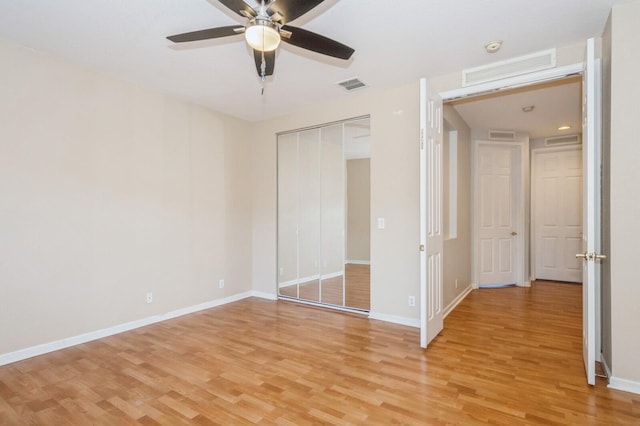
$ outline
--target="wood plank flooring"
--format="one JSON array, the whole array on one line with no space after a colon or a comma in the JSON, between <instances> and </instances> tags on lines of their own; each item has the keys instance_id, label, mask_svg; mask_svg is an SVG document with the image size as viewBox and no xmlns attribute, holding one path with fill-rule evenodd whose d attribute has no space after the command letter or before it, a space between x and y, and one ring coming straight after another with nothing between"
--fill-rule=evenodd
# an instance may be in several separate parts
<instances>
[{"instance_id":1,"label":"wood plank flooring","mask_svg":"<svg viewBox=\"0 0 640 426\"><path fill-rule=\"evenodd\" d=\"M343 276L335 277L322 280L322 290L320 293L320 281L316 280L300 283L299 290L295 285L281 288L279 293L284 296L299 298L304 300L364 310L370 310L370 265L349 264L345 264L344 286L345 287L343 295Z\"/></svg>"},{"instance_id":2,"label":"wood plank flooring","mask_svg":"<svg viewBox=\"0 0 640 426\"><path fill-rule=\"evenodd\" d=\"M585 384L581 355L581 317L580 286L539 282L531 288L482 289L473 292L445 319L445 330L425 352L418 347L418 329L371 320L361 316L288 302L248 299L16 363L0 367L0 425L40 424L45 425L229 425L258 424L271 425L364 424L369 425L520 424L623 425L640 424L640 396L608 389L601 378L594 388Z\"/></svg>"}]
</instances>

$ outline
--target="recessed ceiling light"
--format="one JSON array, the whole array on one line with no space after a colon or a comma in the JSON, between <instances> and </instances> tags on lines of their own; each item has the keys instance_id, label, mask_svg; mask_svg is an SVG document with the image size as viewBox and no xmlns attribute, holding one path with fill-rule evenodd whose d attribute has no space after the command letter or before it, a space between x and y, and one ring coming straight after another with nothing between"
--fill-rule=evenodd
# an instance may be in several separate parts
<instances>
[{"instance_id":1,"label":"recessed ceiling light","mask_svg":"<svg viewBox=\"0 0 640 426\"><path fill-rule=\"evenodd\" d=\"M495 40L486 44L485 47L487 53L495 53L500 49L503 42L502 40Z\"/></svg>"},{"instance_id":2,"label":"recessed ceiling light","mask_svg":"<svg viewBox=\"0 0 640 426\"><path fill-rule=\"evenodd\" d=\"M531 112L535 109L535 107L534 105L530 105L528 106L522 107L522 111L526 113Z\"/></svg>"},{"instance_id":3,"label":"recessed ceiling light","mask_svg":"<svg viewBox=\"0 0 640 426\"><path fill-rule=\"evenodd\" d=\"M559 131L565 130L567 130L571 129L571 126L569 125L564 125L559 127L558 128Z\"/></svg>"}]
</instances>

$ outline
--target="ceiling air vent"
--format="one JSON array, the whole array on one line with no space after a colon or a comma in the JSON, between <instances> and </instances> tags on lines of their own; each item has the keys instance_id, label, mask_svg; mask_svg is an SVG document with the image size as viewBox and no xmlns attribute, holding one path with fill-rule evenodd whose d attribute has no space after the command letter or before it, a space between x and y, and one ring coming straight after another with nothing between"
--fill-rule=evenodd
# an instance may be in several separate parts
<instances>
[{"instance_id":1,"label":"ceiling air vent","mask_svg":"<svg viewBox=\"0 0 640 426\"><path fill-rule=\"evenodd\" d=\"M554 137L546 138L545 141L545 146L553 146L564 145L581 144L581 134L574 134L572 135L566 135Z\"/></svg>"},{"instance_id":2,"label":"ceiling air vent","mask_svg":"<svg viewBox=\"0 0 640 426\"><path fill-rule=\"evenodd\" d=\"M345 90L350 91L360 88L365 87L366 85L356 77L350 79L339 82L337 84L343 87Z\"/></svg>"},{"instance_id":3,"label":"ceiling air vent","mask_svg":"<svg viewBox=\"0 0 640 426\"><path fill-rule=\"evenodd\" d=\"M556 66L556 49L552 49L544 51L494 63L484 66L467 69L462 71L462 85L466 86L493 81L516 76L552 68Z\"/></svg>"},{"instance_id":4,"label":"ceiling air vent","mask_svg":"<svg viewBox=\"0 0 640 426\"><path fill-rule=\"evenodd\" d=\"M514 131L502 130L489 130L489 139L493 140L510 141L514 141L515 139L515 133Z\"/></svg>"}]
</instances>

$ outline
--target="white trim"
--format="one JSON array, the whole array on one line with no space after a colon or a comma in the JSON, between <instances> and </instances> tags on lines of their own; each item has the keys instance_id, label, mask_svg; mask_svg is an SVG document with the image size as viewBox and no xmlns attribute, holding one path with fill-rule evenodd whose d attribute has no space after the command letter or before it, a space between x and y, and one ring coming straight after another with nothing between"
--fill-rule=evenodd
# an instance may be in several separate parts
<instances>
[{"instance_id":1,"label":"white trim","mask_svg":"<svg viewBox=\"0 0 640 426\"><path fill-rule=\"evenodd\" d=\"M601 355L603 354L599 354L600 360L601 363L607 377L607 379L608 381L610 377L612 377L611 369L609 367L604 356Z\"/></svg>"},{"instance_id":2,"label":"white trim","mask_svg":"<svg viewBox=\"0 0 640 426\"><path fill-rule=\"evenodd\" d=\"M440 95L444 102L450 101L456 99L483 94L484 93L505 90L559 79L576 74L582 74L583 70L583 63L579 63L558 67L552 69L541 71L481 84L440 92Z\"/></svg>"},{"instance_id":3,"label":"white trim","mask_svg":"<svg viewBox=\"0 0 640 426\"><path fill-rule=\"evenodd\" d=\"M299 284L297 279L293 279L293 280L286 281L278 284L278 288L284 288ZM311 279L312 278L308 279L311 280Z\"/></svg>"},{"instance_id":4,"label":"white trim","mask_svg":"<svg viewBox=\"0 0 640 426\"><path fill-rule=\"evenodd\" d=\"M446 306L444 310L443 317L446 318L458 305L460 303L475 289L470 285L465 289L464 289L462 293L461 293L451 302Z\"/></svg>"},{"instance_id":5,"label":"white trim","mask_svg":"<svg viewBox=\"0 0 640 426\"><path fill-rule=\"evenodd\" d=\"M378 320L402 325L411 327L420 328L420 320L418 319L411 318L392 315L370 312L369 315L369 319Z\"/></svg>"},{"instance_id":6,"label":"white trim","mask_svg":"<svg viewBox=\"0 0 640 426\"><path fill-rule=\"evenodd\" d=\"M274 301L276 301L278 298L276 294L264 292L256 291L251 291L251 297L253 297Z\"/></svg>"},{"instance_id":7,"label":"white trim","mask_svg":"<svg viewBox=\"0 0 640 426\"><path fill-rule=\"evenodd\" d=\"M462 86L466 87L469 86L508 78L539 71L547 70L556 66L556 48L541 51L480 66L462 70ZM486 76L473 81L469 77L478 72ZM531 62L538 62L538 64L531 66ZM546 60L540 64L540 59ZM506 73L505 69L510 69Z\"/></svg>"},{"instance_id":8,"label":"white trim","mask_svg":"<svg viewBox=\"0 0 640 426\"><path fill-rule=\"evenodd\" d=\"M610 376L608 388L629 392L636 394L640 394L640 382L628 380Z\"/></svg>"},{"instance_id":9,"label":"white trim","mask_svg":"<svg viewBox=\"0 0 640 426\"><path fill-rule=\"evenodd\" d=\"M345 263L346 264L365 265L370 265L370 260L346 260Z\"/></svg>"},{"instance_id":10,"label":"white trim","mask_svg":"<svg viewBox=\"0 0 640 426\"><path fill-rule=\"evenodd\" d=\"M59 340L38 345L3 354L0 354L0 366L23 360L29 358L99 339L124 332L167 320L245 299L251 297L272 298L266 293L248 291L220 299L215 300L153 316L78 335L65 338Z\"/></svg>"},{"instance_id":11,"label":"white trim","mask_svg":"<svg viewBox=\"0 0 640 426\"><path fill-rule=\"evenodd\" d=\"M291 286L295 285L299 283L304 284L311 281L322 279L326 279L335 278L344 275L344 271L338 271L333 273L324 275L317 274L312 276L304 277L297 279L286 281L282 283L278 284L278 288L282 288Z\"/></svg>"}]
</instances>

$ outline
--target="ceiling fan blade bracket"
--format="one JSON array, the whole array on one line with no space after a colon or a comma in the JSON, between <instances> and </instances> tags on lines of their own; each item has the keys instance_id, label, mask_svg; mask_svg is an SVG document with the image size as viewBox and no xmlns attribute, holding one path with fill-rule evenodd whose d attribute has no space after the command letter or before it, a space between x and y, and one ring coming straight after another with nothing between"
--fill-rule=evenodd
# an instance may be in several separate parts
<instances>
[{"instance_id":1,"label":"ceiling fan blade bracket","mask_svg":"<svg viewBox=\"0 0 640 426\"><path fill-rule=\"evenodd\" d=\"M292 21L305 14L323 2L324 0L278 0L270 2L267 6L267 10L272 15L278 14L283 18L279 21L283 24Z\"/></svg>"},{"instance_id":2,"label":"ceiling fan blade bracket","mask_svg":"<svg viewBox=\"0 0 640 426\"><path fill-rule=\"evenodd\" d=\"M217 0L222 4L230 10L239 15L245 17L255 17L256 13L253 8L246 3L242 0Z\"/></svg>"}]
</instances>

